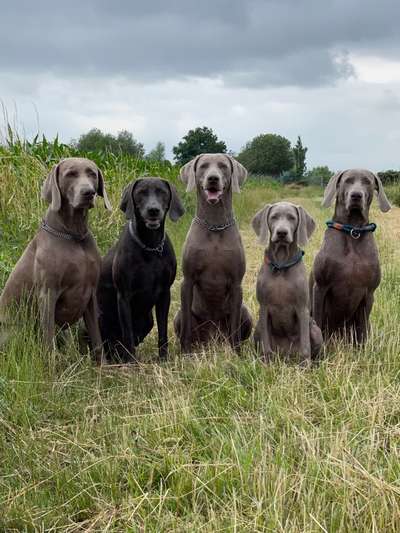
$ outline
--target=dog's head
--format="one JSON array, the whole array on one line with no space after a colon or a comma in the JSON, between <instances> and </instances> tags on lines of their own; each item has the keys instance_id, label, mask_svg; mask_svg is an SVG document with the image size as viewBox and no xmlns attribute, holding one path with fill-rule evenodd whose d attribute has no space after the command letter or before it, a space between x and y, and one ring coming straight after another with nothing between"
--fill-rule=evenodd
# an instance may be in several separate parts
<instances>
[{"instance_id":1,"label":"dog's head","mask_svg":"<svg viewBox=\"0 0 400 533\"><path fill-rule=\"evenodd\" d=\"M322 206L329 207L335 197L337 203L344 208L347 214L358 212L367 220L370 206L373 198L374 192L376 192L380 209L384 212L390 210L391 206L384 191L382 183L379 177L370 171L363 169L349 169L335 174L330 180L325 190Z\"/></svg>"},{"instance_id":2,"label":"dog's head","mask_svg":"<svg viewBox=\"0 0 400 533\"><path fill-rule=\"evenodd\" d=\"M198 194L208 203L212 205L218 204L222 198L225 192L231 189L235 192L240 192L240 188L247 177L247 170L237 161L232 156L225 154L201 154L182 167L180 174L180 178L187 186L186 191L192 191L197 186Z\"/></svg>"},{"instance_id":3,"label":"dog's head","mask_svg":"<svg viewBox=\"0 0 400 533\"><path fill-rule=\"evenodd\" d=\"M147 177L145 178L140 178L126 186L123 192L120 207L125 214L127 219L140 218L148 229L158 229L163 222L168 212L172 221L177 221L185 212L184 208L175 187L166 180L156 177Z\"/></svg>"},{"instance_id":4,"label":"dog's head","mask_svg":"<svg viewBox=\"0 0 400 533\"><path fill-rule=\"evenodd\" d=\"M266 244L270 235L270 243L284 244L288 245L294 242L303 247L308 241L315 229L315 223L313 219L305 209L301 206L297 206L288 202L279 202L274 204L268 204L261 209L254 217L252 221L252 225L255 232L259 238L260 243Z\"/></svg>"},{"instance_id":5,"label":"dog's head","mask_svg":"<svg viewBox=\"0 0 400 533\"><path fill-rule=\"evenodd\" d=\"M42 187L42 198L48 202L52 210L59 211L63 202L67 202L73 209L89 209L94 206L96 195L103 197L105 207L110 210L112 209L111 205L108 199L104 183L103 175L94 162L85 158L66 158L53 167L47 177Z\"/></svg>"}]
</instances>

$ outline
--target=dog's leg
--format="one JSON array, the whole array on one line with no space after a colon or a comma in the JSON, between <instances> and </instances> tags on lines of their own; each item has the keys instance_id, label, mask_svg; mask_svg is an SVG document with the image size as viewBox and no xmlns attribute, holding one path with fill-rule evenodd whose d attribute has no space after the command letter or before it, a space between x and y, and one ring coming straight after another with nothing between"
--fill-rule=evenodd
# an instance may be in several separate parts
<instances>
[{"instance_id":1,"label":"dog's leg","mask_svg":"<svg viewBox=\"0 0 400 533\"><path fill-rule=\"evenodd\" d=\"M304 366L309 366L311 362L311 353L310 330L310 312L306 307L298 311L297 317L299 322L299 333L300 339L299 348L301 360L301 364Z\"/></svg>"},{"instance_id":2,"label":"dog's leg","mask_svg":"<svg viewBox=\"0 0 400 533\"><path fill-rule=\"evenodd\" d=\"M241 340L240 331L240 324L242 304L242 288L240 284L235 284L232 288L231 308L232 308L230 323L229 339L232 347L239 355L240 353L240 344Z\"/></svg>"},{"instance_id":3,"label":"dog's leg","mask_svg":"<svg viewBox=\"0 0 400 533\"><path fill-rule=\"evenodd\" d=\"M311 353L311 357L313 361L318 360L321 350L323 346L323 338L321 330L313 318L310 318L310 333Z\"/></svg>"},{"instance_id":4,"label":"dog's leg","mask_svg":"<svg viewBox=\"0 0 400 533\"><path fill-rule=\"evenodd\" d=\"M372 308L374 300L374 296L371 291L360 304L355 314L354 321L354 329L355 339L354 339L357 344L363 344L367 339L370 329L369 318Z\"/></svg>"},{"instance_id":5,"label":"dog's leg","mask_svg":"<svg viewBox=\"0 0 400 533\"><path fill-rule=\"evenodd\" d=\"M98 310L96 293L93 293L90 299L87 307L84 312L83 318L86 326L91 343L92 350L98 364L105 364L104 350L103 349L101 335L98 320Z\"/></svg>"},{"instance_id":6,"label":"dog's leg","mask_svg":"<svg viewBox=\"0 0 400 533\"><path fill-rule=\"evenodd\" d=\"M192 347L192 311L193 289L193 284L192 280L187 278L183 279L181 287L181 328L180 334L181 350L186 353L191 353Z\"/></svg>"},{"instance_id":7,"label":"dog's leg","mask_svg":"<svg viewBox=\"0 0 400 533\"><path fill-rule=\"evenodd\" d=\"M58 294L57 290L46 287L41 287L39 294L39 298L40 318L43 336L43 341L47 349L51 351L55 346L55 311Z\"/></svg>"},{"instance_id":8,"label":"dog's leg","mask_svg":"<svg viewBox=\"0 0 400 533\"><path fill-rule=\"evenodd\" d=\"M249 338L251 334L253 326L253 322L252 317L248 309L245 305L242 305L241 309L240 326L240 341L242 342Z\"/></svg>"},{"instance_id":9,"label":"dog's leg","mask_svg":"<svg viewBox=\"0 0 400 533\"><path fill-rule=\"evenodd\" d=\"M270 361L273 352L269 327L268 313L265 305L260 305L260 317L258 326L259 328L259 337L261 341L261 348L262 356L266 361L266 362Z\"/></svg>"},{"instance_id":10,"label":"dog's leg","mask_svg":"<svg viewBox=\"0 0 400 533\"><path fill-rule=\"evenodd\" d=\"M168 356L168 319L170 304L170 290L169 288L162 293L156 305L156 315L158 334L158 338L159 358L165 360Z\"/></svg>"},{"instance_id":11,"label":"dog's leg","mask_svg":"<svg viewBox=\"0 0 400 533\"><path fill-rule=\"evenodd\" d=\"M122 357L126 361L128 361L128 354L130 354L133 360L135 356L134 335L133 328L131 307L130 300L119 291L118 292L118 313L121 327L122 335L122 341L123 349L127 350L126 356Z\"/></svg>"},{"instance_id":12,"label":"dog's leg","mask_svg":"<svg viewBox=\"0 0 400 533\"><path fill-rule=\"evenodd\" d=\"M314 282L313 290L312 293L313 299L312 303L313 317L318 326L323 330L324 314L324 310L325 298L329 287L322 287L317 284L319 283Z\"/></svg>"}]
</instances>

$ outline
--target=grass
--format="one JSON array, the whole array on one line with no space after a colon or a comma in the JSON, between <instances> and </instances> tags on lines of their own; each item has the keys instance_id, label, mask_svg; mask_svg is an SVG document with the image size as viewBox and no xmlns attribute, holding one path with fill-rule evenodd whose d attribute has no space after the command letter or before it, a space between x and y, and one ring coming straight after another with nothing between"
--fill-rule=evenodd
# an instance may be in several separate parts
<instances>
[{"instance_id":1,"label":"grass","mask_svg":"<svg viewBox=\"0 0 400 533\"><path fill-rule=\"evenodd\" d=\"M171 361L159 365L154 333L139 348L143 363L134 368L95 368L87 355L79 353L76 342L68 341L50 358L43 353L25 309L20 310L23 326L0 355L0 531L212 531L313 531L398 531L400 527L400 361L399 303L400 297L399 208L383 216L374 209L372 219L378 223L377 239L381 254L383 277L373 310L371 338L362 350L345 344L328 345L322 365L307 371L278 362L266 367L255 358L250 341L239 358L226 346L216 346L191 358L181 357L171 328ZM4 149L0 157L0 219L2 235L0 254L0 281L2 285L37 227L45 208L39 199L39 189L50 162L24 149L17 153ZM249 182L234 203L246 250L247 268L243 295L254 316L258 314L254 283L263 254L250 227L251 217L264 203L284 198L303 204L318 221L318 228L305 254L308 268L322 240L323 224L330 214L320 208L321 189L296 190ZM110 215L100 205L91 214L91 226L103 253L116 238L124 220L117 208L122 186L142 172L161 174L176 182L176 169L149 166L115 157L105 165L106 182L115 209ZM195 199L178 184L188 211L182 220L168 227L178 258L193 212ZM178 306L179 273L173 290L172 317Z\"/></svg>"}]
</instances>

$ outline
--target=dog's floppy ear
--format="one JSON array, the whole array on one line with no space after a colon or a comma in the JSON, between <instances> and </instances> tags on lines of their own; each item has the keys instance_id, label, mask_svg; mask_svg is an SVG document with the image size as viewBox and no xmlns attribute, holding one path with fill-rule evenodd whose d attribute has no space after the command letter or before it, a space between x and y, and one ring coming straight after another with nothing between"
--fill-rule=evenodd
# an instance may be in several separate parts
<instances>
[{"instance_id":1,"label":"dog's floppy ear","mask_svg":"<svg viewBox=\"0 0 400 533\"><path fill-rule=\"evenodd\" d=\"M135 214L134 210L133 193L135 185L141 180L136 180L135 182L131 182L124 188L121 199L120 205L120 209L125 213L126 219L130 220L134 218Z\"/></svg>"},{"instance_id":2,"label":"dog's floppy ear","mask_svg":"<svg viewBox=\"0 0 400 533\"><path fill-rule=\"evenodd\" d=\"M247 170L244 166L231 156L227 154L227 156L230 161L232 168L232 188L233 192L240 193L240 188L247 178L248 174Z\"/></svg>"},{"instance_id":3,"label":"dog's floppy ear","mask_svg":"<svg viewBox=\"0 0 400 533\"><path fill-rule=\"evenodd\" d=\"M51 170L47 176L45 181L42 186L41 192L42 200L43 198L48 204L49 202L51 210L55 211L59 211L61 207L61 195L59 187L58 180L60 163L53 166Z\"/></svg>"},{"instance_id":4,"label":"dog's floppy ear","mask_svg":"<svg viewBox=\"0 0 400 533\"><path fill-rule=\"evenodd\" d=\"M168 186L170 190L171 199L169 209L169 216L172 221L175 222L185 213L185 209L179 196L175 186L166 180L164 180Z\"/></svg>"},{"instance_id":5,"label":"dog's floppy ear","mask_svg":"<svg viewBox=\"0 0 400 533\"><path fill-rule=\"evenodd\" d=\"M297 230L297 242L299 246L305 246L313 233L316 227L315 221L307 211L300 205L296 206L298 213L299 220Z\"/></svg>"},{"instance_id":6,"label":"dog's floppy ear","mask_svg":"<svg viewBox=\"0 0 400 533\"><path fill-rule=\"evenodd\" d=\"M266 244L268 241L269 232L268 219L269 211L273 204L267 204L260 210L255 215L252 220L252 226L256 234L259 238L259 244Z\"/></svg>"},{"instance_id":7,"label":"dog's floppy ear","mask_svg":"<svg viewBox=\"0 0 400 533\"><path fill-rule=\"evenodd\" d=\"M112 206L108 198L108 196L105 188L104 179L102 173L99 168L98 171L98 189L97 194L102 197L103 197L104 205L107 210L112 210Z\"/></svg>"},{"instance_id":8,"label":"dog's floppy ear","mask_svg":"<svg viewBox=\"0 0 400 533\"><path fill-rule=\"evenodd\" d=\"M179 177L182 182L186 184L186 192L192 191L195 187L195 180L196 166L198 161L202 154L200 154L190 161L183 166L180 171Z\"/></svg>"},{"instance_id":9,"label":"dog's floppy ear","mask_svg":"<svg viewBox=\"0 0 400 533\"><path fill-rule=\"evenodd\" d=\"M391 205L385 193L381 180L378 175L374 174L375 180L375 182L377 194L378 203L379 207L382 212L386 212L390 210L391 209Z\"/></svg>"},{"instance_id":10,"label":"dog's floppy ear","mask_svg":"<svg viewBox=\"0 0 400 533\"><path fill-rule=\"evenodd\" d=\"M339 171L331 177L325 189L322 204L323 207L330 207L334 198L336 197L338 185L342 176L345 171Z\"/></svg>"}]
</instances>

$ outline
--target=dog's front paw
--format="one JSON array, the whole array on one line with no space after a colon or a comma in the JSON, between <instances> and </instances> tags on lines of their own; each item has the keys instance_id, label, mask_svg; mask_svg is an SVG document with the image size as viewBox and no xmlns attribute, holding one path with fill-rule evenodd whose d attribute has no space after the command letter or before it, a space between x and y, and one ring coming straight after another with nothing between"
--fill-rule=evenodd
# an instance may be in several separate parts
<instances>
[{"instance_id":1,"label":"dog's front paw","mask_svg":"<svg viewBox=\"0 0 400 533\"><path fill-rule=\"evenodd\" d=\"M95 348L92 353L96 363L98 366L102 366L108 363L105 355L104 350L102 346L98 346L100 347Z\"/></svg>"},{"instance_id":2,"label":"dog's front paw","mask_svg":"<svg viewBox=\"0 0 400 533\"><path fill-rule=\"evenodd\" d=\"M190 339L181 339L181 352L184 354L190 355L192 352L192 344Z\"/></svg>"},{"instance_id":3,"label":"dog's front paw","mask_svg":"<svg viewBox=\"0 0 400 533\"><path fill-rule=\"evenodd\" d=\"M311 356L308 354L302 356L300 362L300 368L307 369L311 368Z\"/></svg>"}]
</instances>

